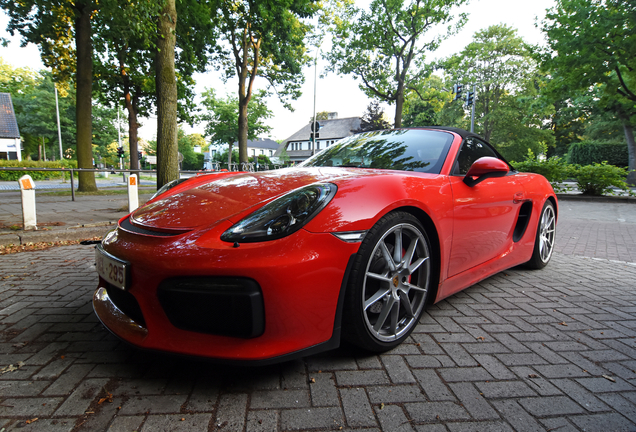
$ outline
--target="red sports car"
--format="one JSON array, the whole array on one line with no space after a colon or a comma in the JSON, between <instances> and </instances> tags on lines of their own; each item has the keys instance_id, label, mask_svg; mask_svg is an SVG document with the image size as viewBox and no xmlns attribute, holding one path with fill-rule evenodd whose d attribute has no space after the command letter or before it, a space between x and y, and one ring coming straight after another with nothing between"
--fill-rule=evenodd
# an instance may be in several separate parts
<instances>
[{"instance_id":1,"label":"red sports car","mask_svg":"<svg viewBox=\"0 0 636 432\"><path fill-rule=\"evenodd\" d=\"M427 304L435 303L502 270L522 264L540 269L549 262L554 245L558 203L552 187L543 176L517 172L490 145L474 134L454 128L425 128L368 132L340 140L295 168L253 173L229 172L203 175L170 183L145 205L119 221L118 227L105 236L95 253L100 283L93 300L94 311L105 326L117 336L141 348L234 361L265 363L280 361L338 347L341 337L367 350L381 352L397 346L409 336Z\"/></svg>"}]
</instances>

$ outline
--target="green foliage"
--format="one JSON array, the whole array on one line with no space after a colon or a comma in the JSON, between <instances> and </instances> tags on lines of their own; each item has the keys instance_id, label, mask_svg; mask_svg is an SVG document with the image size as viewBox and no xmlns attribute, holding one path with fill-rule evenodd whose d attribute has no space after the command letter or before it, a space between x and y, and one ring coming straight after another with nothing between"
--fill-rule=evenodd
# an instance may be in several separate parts
<instances>
[{"instance_id":1,"label":"green foliage","mask_svg":"<svg viewBox=\"0 0 636 432\"><path fill-rule=\"evenodd\" d=\"M591 165L575 165L573 172L577 182L578 189L585 195L613 195L614 191L612 187L616 187L633 195L625 180L628 173L627 169L617 167L604 162L602 163L595 163Z\"/></svg>"},{"instance_id":2,"label":"green foliage","mask_svg":"<svg viewBox=\"0 0 636 432\"><path fill-rule=\"evenodd\" d=\"M391 129L391 124L386 120L386 116L383 109L381 108L378 100L374 100L369 103L365 112L361 118L360 129L355 132L364 132L369 131Z\"/></svg>"},{"instance_id":3,"label":"green foliage","mask_svg":"<svg viewBox=\"0 0 636 432\"><path fill-rule=\"evenodd\" d=\"M472 90L472 84L476 83L475 132L483 136L497 148L506 158L519 160L524 157L529 148L536 154L546 152L546 147L553 144L553 132L544 126L545 122L553 112L554 106L538 97L539 90L544 86L543 79L537 72L537 63L532 57L529 46L517 34L517 30L503 24L491 26L474 34L473 39L459 54L452 56L441 63L451 83L460 83L464 85L462 97ZM463 101L457 100L452 104L463 105Z\"/></svg>"},{"instance_id":4,"label":"green foliage","mask_svg":"<svg viewBox=\"0 0 636 432\"><path fill-rule=\"evenodd\" d=\"M181 169L186 170L199 170L203 168L204 156L202 153L195 153L194 148L195 145L200 145L200 134L194 134L186 135L182 129L178 129L178 151L183 155L184 159L181 165Z\"/></svg>"},{"instance_id":5,"label":"green foliage","mask_svg":"<svg viewBox=\"0 0 636 432\"><path fill-rule=\"evenodd\" d=\"M559 185L571 176L572 172L571 166L567 164L564 158L557 157L553 157L546 159L542 159L536 158L532 151L528 150L525 160L521 162L511 162L511 163L515 169L521 172L528 172L543 175L552 185L555 190L559 192L565 191L566 190Z\"/></svg>"},{"instance_id":6,"label":"green foliage","mask_svg":"<svg viewBox=\"0 0 636 432\"><path fill-rule=\"evenodd\" d=\"M567 158L568 162L573 164L588 165L604 161L611 165L622 167L628 167L628 150L624 142L618 143L598 141L581 141L570 145Z\"/></svg>"},{"instance_id":7,"label":"green foliage","mask_svg":"<svg viewBox=\"0 0 636 432\"><path fill-rule=\"evenodd\" d=\"M65 160L63 161L34 161L0 160L0 167L14 167L37 168L77 168L77 162ZM18 181L20 177L26 174L30 175L35 180L42 180L52 178L62 178L62 172L50 171L10 171L0 170L0 181ZM67 174L66 178L69 178L70 174Z\"/></svg>"},{"instance_id":8,"label":"green foliage","mask_svg":"<svg viewBox=\"0 0 636 432\"><path fill-rule=\"evenodd\" d=\"M205 107L206 111L200 116L200 120L207 123L205 127L205 135L212 138L216 143L233 144L239 140L239 104L238 99L234 96L230 96L223 98L218 97L214 89L206 89L203 93L203 99L201 103ZM271 131L271 128L265 124L266 120L272 117L273 113L267 107L265 102L266 92L261 90L255 93L252 98L248 112L248 130L247 139L252 140L257 138L262 134Z\"/></svg>"},{"instance_id":9,"label":"green foliage","mask_svg":"<svg viewBox=\"0 0 636 432\"><path fill-rule=\"evenodd\" d=\"M402 123L402 109L406 90L426 76L429 72L422 69L426 51L435 51L442 41L462 28L467 19L465 13L459 13L457 21L452 13L455 8L465 4L467 0L431 0L424 2L417 0L372 0L368 10L357 8L353 2L340 3L343 8L334 12L331 30L334 36L332 49L326 56L330 63L330 70L340 74L352 74L361 81L360 87L369 97L396 104L395 126L400 127Z\"/></svg>"}]
</instances>

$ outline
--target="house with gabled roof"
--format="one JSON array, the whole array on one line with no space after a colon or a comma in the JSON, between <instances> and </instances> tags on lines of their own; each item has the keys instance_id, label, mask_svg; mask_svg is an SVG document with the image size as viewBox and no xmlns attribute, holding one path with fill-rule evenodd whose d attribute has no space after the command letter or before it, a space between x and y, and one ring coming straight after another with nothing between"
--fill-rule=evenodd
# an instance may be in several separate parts
<instances>
[{"instance_id":1,"label":"house with gabled roof","mask_svg":"<svg viewBox=\"0 0 636 432\"><path fill-rule=\"evenodd\" d=\"M329 118L326 120L318 120L319 128L315 151L316 153L332 145L340 139L353 135L356 131L360 129L360 117L337 118L337 113L329 113ZM291 136L282 142L274 156L280 157L284 149L291 162L301 162L309 158L312 154L312 143L310 139L312 131L312 123L308 123Z\"/></svg>"},{"instance_id":2,"label":"house with gabled roof","mask_svg":"<svg viewBox=\"0 0 636 432\"><path fill-rule=\"evenodd\" d=\"M21 160L21 143L19 130L10 94L8 93L0 93L0 160Z\"/></svg>"}]
</instances>

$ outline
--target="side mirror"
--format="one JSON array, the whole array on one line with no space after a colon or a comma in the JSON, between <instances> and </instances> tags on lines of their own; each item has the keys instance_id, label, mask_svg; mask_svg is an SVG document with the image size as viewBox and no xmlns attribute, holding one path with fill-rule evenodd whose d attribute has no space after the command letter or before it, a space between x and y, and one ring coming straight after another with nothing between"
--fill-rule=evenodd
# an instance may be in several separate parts
<instances>
[{"instance_id":1,"label":"side mirror","mask_svg":"<svg viewBox=\"0 0 636 432\"><path fill-rule=\"evenodd\" d=\"M484 180L489 179L487 178L501 177L505 176L509 171L509 166L502 160L492 157L482 157L475 161L470 168L463 181L470 187L472 187Z\"/></svg>"}]
</instances>

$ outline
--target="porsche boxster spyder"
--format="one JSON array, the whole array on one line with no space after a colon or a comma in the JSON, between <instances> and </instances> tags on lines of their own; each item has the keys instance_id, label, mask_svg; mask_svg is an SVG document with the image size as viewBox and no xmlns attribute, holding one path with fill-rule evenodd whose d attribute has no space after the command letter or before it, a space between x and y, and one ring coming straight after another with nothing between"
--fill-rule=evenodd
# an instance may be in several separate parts
<instances>
[{"instance_id":1,"label":"porsche boxster spyder","mask_svg":"<svg viewBox=\"0 0 636 432\"><path fill-rule=\"evenodd\" d=\"M120 220L116 229L108 233L95 250L99 282L92 305L101 322L116 336L141 348L240 362L269 363L336 348L342 338L373 352L387 351L409 338L427 304L435 303L502 270L522 264L537 269L546 266L553 251L558 208L556 196L550 184L540 175L517 172L496 150L477 135L454 128L423 128L368 132L355 135L331 145L297 167L261 172L229 172L206 174L167 184L146 204Z\"/></svg>"}]
</instances>

